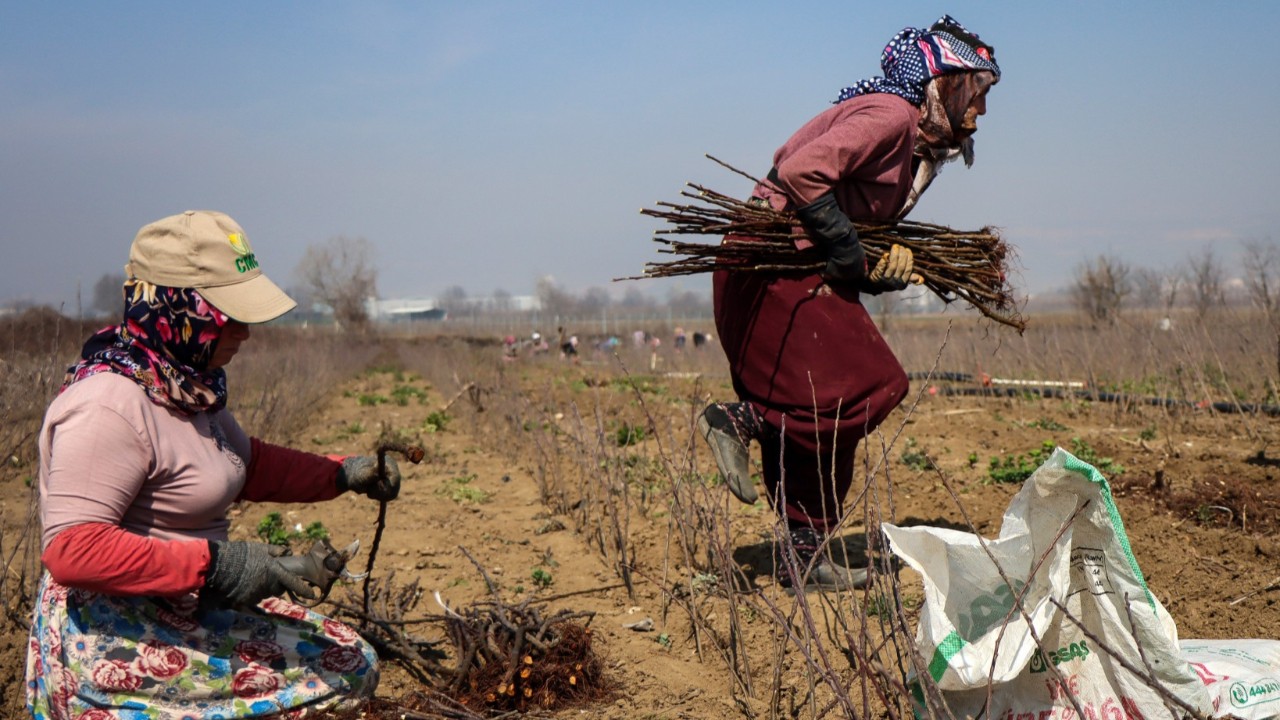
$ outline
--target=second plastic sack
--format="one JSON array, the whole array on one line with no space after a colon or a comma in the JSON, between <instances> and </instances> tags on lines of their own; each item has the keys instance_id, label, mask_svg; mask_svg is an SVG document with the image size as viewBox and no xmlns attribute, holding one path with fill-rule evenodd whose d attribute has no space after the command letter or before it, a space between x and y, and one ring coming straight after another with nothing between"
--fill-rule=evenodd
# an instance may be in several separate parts
<instances>
[{"instance_id":1,"label":"second plastic sack","mask_svg":"<svg viewBox=\"0 0 1280 720\"><path fill-rule=\"evenodd\" d=\"M928 662L928 671L955 717L1034 718L1148 718L1186 715L1185 710L1162 696L1124 664L1154 678L1168 693L1199 713L1212 714L1214 705L1202 679L1180 653L1175 623L1146 586L1105 479L1096 469L1059 448L1026 482L1005 512L998 538L991 540L946 528L883 526L893 552L923 575L925 599L916 643ZM1122 659L1112 658L1089 634L1101 641ZM1067 616L1079 619L1088 633ZM1019 596L1022 612L1014 606Z\"/></svg>"}]
</instances>

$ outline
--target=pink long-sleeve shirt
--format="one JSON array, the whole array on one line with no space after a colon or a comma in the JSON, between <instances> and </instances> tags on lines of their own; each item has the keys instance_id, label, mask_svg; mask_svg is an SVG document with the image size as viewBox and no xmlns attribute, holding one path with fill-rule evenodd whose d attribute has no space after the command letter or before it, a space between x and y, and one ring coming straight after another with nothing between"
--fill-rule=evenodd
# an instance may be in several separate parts
<instances>
[{"instance_id":1,"label":"pink long-sleeve shirt","mask_svg":"<svg viewBox=\"0 0 1280 720\"><path fill-rule=\"evenodd\" d=\"M265 443L246 435L229 411L185 415L153 403L136 383L119 375L102 373L73 384L49 406L39 440L40 460L39 486L44 563L55 580L65 585L119 595L151 594L178 595L201 588L209 563L208 540L226 540L229 523L226 512L234 501L312 502L330 499L338 494L334 478L340 465L336 460Z\"/></svg>"}]
</instances>

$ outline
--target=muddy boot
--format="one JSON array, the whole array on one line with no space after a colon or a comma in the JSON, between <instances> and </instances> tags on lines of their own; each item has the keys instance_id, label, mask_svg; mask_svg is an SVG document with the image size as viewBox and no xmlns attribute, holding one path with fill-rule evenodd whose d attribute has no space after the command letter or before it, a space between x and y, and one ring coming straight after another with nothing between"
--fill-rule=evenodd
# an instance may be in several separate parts
<instances>
[{"instance_id":1,"label":"muddy boot","mask_svg":"<svg viewBox=\"0 0 1280 720\"><path fill-rule=\"evenodd\" d=\"M790 528L791 544L795 552L796 568L792 567L784 545L778 548L775 575L778 582L791 594L795 593L798 585L803 581L803 590L851 590L863 587L867 581L867 568L851 569L837 562L826 553L818 553L819 548L825 539L823 534L809 526ZM794 578L793 571L797 574Z\"/></svg>"},{"instance_id":2,"label":"muddy boot","mask_svg":"<svg viewBox=\"0 0 1280 720\"><path fill-rule=\"evenodd\" d=\"M698 418L698 430L710 447L719 470L729 490L741 501L748 504L754 504L758 497L750 472L749 455L750 436L740 422L735 422L734 411L739 404L714 403L708 406Z\"/></svg>"}]
</instances>

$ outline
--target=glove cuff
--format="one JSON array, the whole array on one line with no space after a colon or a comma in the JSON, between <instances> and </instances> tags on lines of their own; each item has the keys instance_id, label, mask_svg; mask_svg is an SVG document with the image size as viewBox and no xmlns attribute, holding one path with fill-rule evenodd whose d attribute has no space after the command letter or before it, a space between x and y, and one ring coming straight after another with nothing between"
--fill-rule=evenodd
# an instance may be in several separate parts
<instances>
[{"instance_id":1,"label":"glove cuff","mask_svg":"<svg viewBox=\"0 0 1280 720\"><path fill-rule=\"evenodd\" d=\"M233 599L235 598L241 582L248 574L246 570L249 563L249 548L242 542L209 541L210 563L204 586L221 596Z\"/></svg>"},{"instance_id":2,"label":"glove cuff","mask_svg":"<svg viewBox=\"0 0 1280 720\"><path fill-rule=\"evenodd\" d=\"M834 192L828 192L807 205L796 209L795 213L797 218L813 240L822 247L829 250L834 245L852 236L856 243L856 233L853 224L837 203Z\"/></svg>"}]
</instances>

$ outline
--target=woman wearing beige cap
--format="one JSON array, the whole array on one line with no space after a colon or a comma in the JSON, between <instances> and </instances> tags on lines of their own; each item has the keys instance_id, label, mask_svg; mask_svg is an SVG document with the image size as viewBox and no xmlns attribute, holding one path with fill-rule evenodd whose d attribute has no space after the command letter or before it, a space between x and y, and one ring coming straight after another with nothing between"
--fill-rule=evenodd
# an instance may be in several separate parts
<instances>
[{"instance_id":1,"label":"woman wearing beige cap","mask_svg":"<svg viewBox=\"0 0 1280 720\"><path fill-rule=\"evenodd\" d=\"M248 325L273 320L296 304L263 274L242 229L224 213L190 211L144 226L131 247L123 321L90 337L48 410L40 436L39 489L44 566L28 651L27 692L29 708L35 718L240 718L289 711L290 717L357 704L378 684L376 654L354 630L280 597L285 593L311 598L312 588L266 543L228 540L228 508L235 501L313 502L331 499L348 490L389 501L399 493L400 475L391 459L381 480L373 457L328 458L269 444L246 435L226 408L226 366L249 335Z\"/></svg>"}]
</instances>

